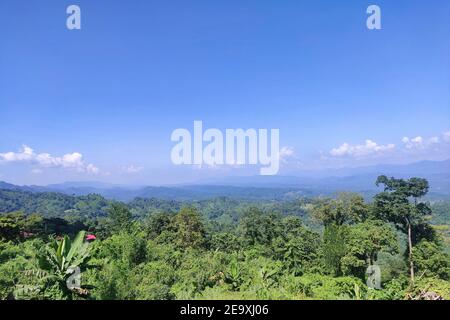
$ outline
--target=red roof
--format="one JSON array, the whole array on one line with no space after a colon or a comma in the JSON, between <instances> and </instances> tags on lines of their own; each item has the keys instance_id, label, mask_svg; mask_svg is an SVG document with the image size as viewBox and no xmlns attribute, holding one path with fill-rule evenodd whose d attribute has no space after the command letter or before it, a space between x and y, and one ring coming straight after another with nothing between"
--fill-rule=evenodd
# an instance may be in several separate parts
<instances>
[{"instance_id":1,"label":"red roof","mask_svg":"<svg viewBox=\"0 0 450 320\"><path fill-rule=\"evenodd\" d=\"M91 234L90 234L86 236L86 240L96 240L96 236Z\"/></svg>"}]
</instances>

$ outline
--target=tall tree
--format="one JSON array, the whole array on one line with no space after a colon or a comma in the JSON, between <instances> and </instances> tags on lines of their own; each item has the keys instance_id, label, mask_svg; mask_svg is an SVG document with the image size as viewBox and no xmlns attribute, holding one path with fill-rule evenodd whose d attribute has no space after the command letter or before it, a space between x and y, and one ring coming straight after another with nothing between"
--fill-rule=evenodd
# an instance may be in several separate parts
<instances>
[{"instance_id":1,"label":"tall tree","mask_svg":"<svg viewBox=\"0 0 450 320\"><path fill-rule=\"evenodd\" d=\"M322 247L324 262L328 270L336 276L342 275L342 259L347 253L345 244L346 244L348 233L348 224L352 224L365 221L369 214L369 207L364 201L363 197L356 193L342 192L337 195L336 199L322 199L317 201L312 211L313 217L321 222L325 228L323 236L323 245Z\"/></svg>"},{"instance_id":2,"label":"tall tree","mask_svg":"<svg viewBox=\"0 0 450 320\"><path fill-rule=\"evenodd\" d=\"M132 215L131 211L127 207L127 206L121 203L113 203L108 209L109 217L108 215L109 220L109 224L112 230L116 232L129 228L131 224L132 219Z\"/></svg>"},{"instance_id":3,"label":"tall tree","mask_svg":"<svg viewBox=\"0 0 450 320\"><path fill-rule=\"evenodd\" d=\"M394 254L398 253L398 247L397 236L394 228L389 224L380 220L367 220L367 221L353 225L348 230L349 232L346 240L346 254L342 261L343 268L347 274L356 274L359 276L364 276L367 266L373 266L378 257L378 253L383 252Z\"/></svg>"},{"instance_id":4,"label":"tall tree","mask_svg":"<svg viewBox=\"0 0 450 320\"><path fill-rule=\"evenodd\" d=\"M195 208L190 208L186 207L181 209L179 213L174 217L173 223L173 227L175 231L175 243L178 247L183 248L199 248L205 246L206 242L206 233L202 219L199 213Z\"/></svg>"},{"instance_id":5,"label":"tall tree","mask_svg":"<svg viewBox=\"0 0 450 320\"><path fill-rule=\"evenodd\" d=\"M324 263L326 267L328 272L335 276L343 276L342 264L342 260L345 256L347 252L346 243L348 235L349 225L338 225L333 223L326 226L324 232L323 237L323 241L322 250Z\"/></svg>"},{"instance_id":6,"label":"tall tree","mask_svg":"<svg viewBox=\"0 0 450 320\"><path fill-rule=\"evenodd\" d=\"M245 241L248 245L268 245L272 243L272 240L276 238L280 233L280 217L275 214L267 214L258 208L252 207L247 210L243 215L239 223L239 231L241 235Z\"/></svg>"},{"instance_id":7,"label":"tall tree","mask_svg":"<svg viewBox=\"0 0 450 320\"><path fill-rule=\"evenodd\" d=\"M342 192L338 194L337 199L322 199L316 202L312 212L313 217L322 222L326 226L332 224L339 226L348 223L362 222L367 218L369 211L367 204L365 204L363 197L356 193Z\"/></svg>"},{"instance_id":8,"label":"tall tree","mask_svg":"<svg viewBox=\"0 0 450 320\"><path fill-rule=\"evenodd\" d=\"M374 203L375 212L378 217L390 222L395 223L403 232L407 234L408 242L408 256L410 271L410 278L412 285L414 282L414 267L413 244L413 231L419 226L425 223L424 217L431 214L431 210L428 204L419 201L421 197L425 196L429 190L429 184L426 179L416 178L412 178L407 180L403 179L389 178L383 175L377 178L376 185L384 185L384 191L375 196Z\"/></svg>"}]
</instances>

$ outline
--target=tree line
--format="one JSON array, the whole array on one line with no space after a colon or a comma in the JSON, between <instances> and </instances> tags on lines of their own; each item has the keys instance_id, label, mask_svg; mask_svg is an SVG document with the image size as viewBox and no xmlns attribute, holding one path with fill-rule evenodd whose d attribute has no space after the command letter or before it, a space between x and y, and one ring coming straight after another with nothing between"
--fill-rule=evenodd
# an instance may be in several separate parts
<instances>
[{"instance_id":1,"label":"tree line","mask_svg":"<svg viewBox=\"0 0 450 320\"><path fill-rule=\"evenodd\" d=\"M288 205L276 203L259 206L248 203L239 207L239 213L233 212L236 208L231 200L221 199L203 203L200 208L197 203L172 207L153 199L149 202L159 204L160 210L153 209L146 215L136 215L136 205L109 201L104 215L80 220L14 212L0 215L0 299L390 299L450 299L450 259L445 250L445 242L430 222L433 213L429 203L423 200L429 189L428 181L418 178L398 179L381 176L375 182L384 189L368 204L360 194L343 192L332 198L319 198ZM369 288L366 283L368 268L377 264L381 270L381 289ZM79 283L75 288L67 285L75 276L75 268L80 270ZM97 238L92 243L86 240L87 233ZM148 205L149 200L138 200Z\"/></svg>"}]
</instances>

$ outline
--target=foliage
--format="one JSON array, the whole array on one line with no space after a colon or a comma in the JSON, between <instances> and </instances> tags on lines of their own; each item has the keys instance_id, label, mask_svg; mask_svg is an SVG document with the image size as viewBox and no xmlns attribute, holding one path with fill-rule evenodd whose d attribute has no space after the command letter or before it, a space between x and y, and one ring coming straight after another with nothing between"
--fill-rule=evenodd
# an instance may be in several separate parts
<instances>
[{"instance_id":1,"label":"foliage","mask_svg":"<svg viewBox=\"0 0 450 320\"><path fill-rule=\"evenodd\" d=\"M341 193L334 198L308 199L299 198L273 201L255 201L220 198L183 201L138 198L128 203L113 202L96 195L78 197L49 193L34 193L0 190L0 209L9 213L0 214L0 299L184 299L325 299L329 300L352 299L369 299L392 300L438 297L449 298L449 257L445 250L445 229L448 225L446 203L433 203L438 212L431 212L429 204L418 200L428 191L428 182L415 178L407 180L381 177L377 180L386 189L375 197L373 203L366 203L359 194ZM365 286L366 268L372 264L380 265L382 272L382 287L379 291ZM81 270L81 291L68 289L66 283L77 265ZM407 264L414 260L415 283L409 283ZM84 241L86 230L96 235L98 239L89 244ZM434 227L429 221L441 224ZM407 255L413 246L412 256Z\"/></svg>"},{"instance_id":2,"label":"foliage","mask_svg":"<svg viewBox=\"0 0 450 320\"><path fill-rule=\"evenodd\" d=\"M348 226L342 226L331 224L326 226L323 237L323 243L322 250L324 262L326 268L326 272L336 276L342 275L342 261L341 261L346 254L346 244L348 232Z\"/></svg>"},{"instance_id":3,"label":"foliage","mask_svg":"<svg viewBox=\"0 0 450 320\"><path fill-rule=\"evenodd\" d=\"M393 255L399 252L397 237L395 232L391 226L379 220L367 220L367 221L354 225L353 227L348 229L348 234L346 240L346 253L341 261L344 274L351 275L356 275L364 279L364 274L367 267L374 264L377 260L379 252L388 253Z\"/></svg>"},{"instance_id":4,"label":"foliage","mask_svg":"<svg viewBox=\"0 0 450 320\"><path fill-rule=\"evenodd\" d=\"M41 252L36 256L37 264L34 268L25 272L29 275L39 279L39 285L18 286L15 291L15 298L30 298L49 297L55 297L59 299L72 299L76 293L68 288L67 283L70 276L74 273L77 268L82 268L89 256L90 252L88 243L84 241L85 237L85 231L80 231L72 242L68 235L59 240L54 240L47 244Z\"/></svg>"},{"instance_id":5,"label":"foliage","mask_svg":"<svg viewBox=\"0 0 450 320\"><path fill-rule=\"evenodd\" d=\"M379 176L376 182L377 185L384 185L384 191L375 196L374 203L374 209L375 215L381 219L396 224L401 230L407 234L408 240L408 256L410 267L410 276L411 284L413 284L415 275L413 248L413 244L420 241L422 235L429 236L432 229L428 227L424 218L431 214L431 209L428 203L420 202L419 199L427 194L429 190L429 184L427 180L419 178L411 178L407 180L402 179L390 178L383 176ZM409 199L413 199L412 203Z\"/></svg>"},{"instance_id":6,"label":"foliage","mask_svg":"<svg viewBox=\"0 0 450 320\"><path fill-rule=\"evenodd\" d=\"M174 231L175 235L174 243L177 247L182 248L200 248L205 246L206 240L206 232L203 223L199 214L196 209L192 208L182 208L178 214L174 216L172 223L172 227Z\"/></svg>"},{"instance_id":7,"label":"foliage","mask_svg":"<svg viewBox=\"0 0 450 320\"><path fill-rule=\"evenodd\" d=\"M121 203L112 203L108 209L108 215L109 221L108 226L111 232L119 232L122 230L126 230L130 227L132 219L132 214L130 210L129 210L127 206Z\"/></svg>"},{"instance_id":8,"label":"foliage","mask_svg":"<svg viewBox=\"0 0 450 320\"><path fill-rule=\"evenodd\" d=\"M442 247L438 244L434 242L423 240L415 247L413 254L415 263L416 273L424 275L426 277L437 277L444 280L450 280L450 257L447 253L443 252Z\"/></svg>"},{"instance_id":9,"label":"foliage","mask_svg":"<svg viewBox=\"0 0 450 320\"><path fill-rule=\"evenodd\" d=\"M41 233L43 219L38 215L34 214L32 215L26 216L21 212L12 212L6 214L0 215L0 240L7 241L18 241L25 238Z\"/></svg>"},{"instance_id":10,"label":"foliage","mask_svg":"<svg viewBox=\"0 0 450 320\"><path fill-rule=\"evenodd\" d=\"M304 297L321 300L332 300L355 299L361 297L361 291L364 292L367 290L365 286L360 279L349 277L336 277L314 274L309 274L301 277L291 278L291 291L300 292Z\"/></svg>"},{"instance_id":11,"label":"foliage","mask_svg":"<svg viewBox=\"0 0 450 320\"><path fill-rule=\"evenodd\" d=\"M433 299L434 297L438 297L443 300L450 300L450 283L444 280L436 278L424 278L418 280L415 284L413 288L407 291L407 299L418 300Z\"/></svg>"},{"instance_id":12,"label":"foliage","mask_svg":"<svg viewBox=\"0 0 450 320\"><path fill-rule=\"evenodd\" d=\"M320 221L326 226L332 224L339 226L348 223L360 222L366 219L369 213L369 209L362 196L352 193L343 192L338 194L337 199L320 199L316 203L312 213L315 218Z\"/></svg>"}]
</instances>

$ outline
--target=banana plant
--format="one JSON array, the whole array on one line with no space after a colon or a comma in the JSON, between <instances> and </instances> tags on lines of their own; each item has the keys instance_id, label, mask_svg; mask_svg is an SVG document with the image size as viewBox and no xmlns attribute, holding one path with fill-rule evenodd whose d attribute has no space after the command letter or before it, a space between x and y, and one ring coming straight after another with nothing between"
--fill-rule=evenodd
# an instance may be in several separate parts
<instances>
[{"instance_id":1,"label":"banana plant","mask_svg":"<svg viewBox=\"0 0 450 320\"><path fill-rule=\"evenodd\" d=\"M236 257L235 257L231 260L230 264L225 272L225 281L231 285L232 290L237 291L242 283L243 283L243 276L240 269L239 263Z\"/></svg>"},{"instance_id":2,"label":"banana plant","mask_svg":"<svg viewBox=\"0 0 450 320\"><path fill-rule=\"evenodd\" d=\"M64 236L61 240L54 240L50 245L46 247L44 254L40 258L40 267L44 270L51 272L61 280L65 281L68 276L70 276L77 267L80 268L89 256L90 252L89 243L84 241L86 232L81 230L76 236L72 242L68 236Z\"/></svg>"},{"instance_id":3,"label":"banana plant","mask_svg":"<svg viewBox=\"0 0 450 320\"><path fill-rule=\"evenodd\" d=\"M277 283L275 279L276 275L280 272L281 268L280 266L276 265L272 266L262 266L259 270L259 277L262 283L264 289L268 289Z\"/></svg>"},{"instance_id":4,"label":"banana plant","mask_svg":"<svg viewBox=\"0 0 450 320\"><path fill-rule=\"evenodd\" d=\"M81 230L72 241L67 235L60 239L53 239L51 243L44 247L42 251L36 254L36 264L33 269L25 271L24 274L33 284L17 285L14 289L14 299L72 299L77 296L86 296L88 293L80 287L79 282L80 270L90 255L90 247L88 242L85 242L85 232ZM76 286L70 283L73 278L76 278Z\"/></svg>"},{"instance_id":5,"label":"banana plant","mask_svg":"<svg viewBox=\"0 0 450 320\"><path fill-rule=\"evenodd\" d=\"M90 248L89 243L85 241L85 231L80 231L72 241L67 235L58 240L53 240L50 244L45 247L43 254L40 255L39 260L39 267L53 276L58 284L61 291L62 296L71 299L77 296L87 296L87 291L81 288L81 269L83 265L90 256Z\"/></svg>"}]
</instances>

